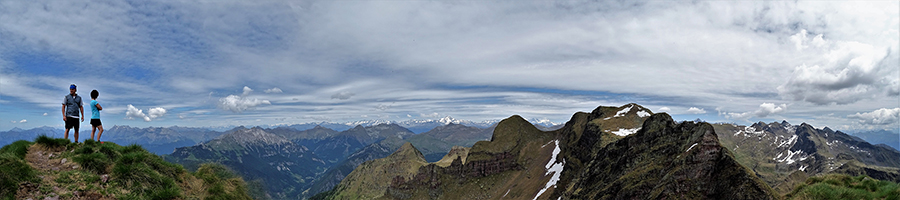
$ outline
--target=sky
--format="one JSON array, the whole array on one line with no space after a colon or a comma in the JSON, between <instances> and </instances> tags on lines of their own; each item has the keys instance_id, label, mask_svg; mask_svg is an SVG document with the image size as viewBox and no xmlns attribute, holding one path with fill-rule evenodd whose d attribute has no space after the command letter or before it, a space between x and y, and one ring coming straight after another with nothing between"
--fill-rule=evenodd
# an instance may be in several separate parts
<instances>
[{"instance_id":1,"label":"sky","mask_svg":"<svg viewBox=\"0 0 900 200\"><path fill-rule=\"evenodd\" d=\"M843 130L897 129L900 125L900 7L899 1L704 1L682 2L656 1L272 1L68 1L12 0L0 2L0 130L45 126L63 127L61 103L73 82L87 105L91 90L98 89L104 126L126 125L135 127L186 126L196 127L388 120L435 119L447 116L474 121L502 119L514 115L563 123L578 111L589 112L598 106L618 106L635 102L655 112L667 112L676 119L746 124L784 120Z\"/></svg>"}]
</instances>

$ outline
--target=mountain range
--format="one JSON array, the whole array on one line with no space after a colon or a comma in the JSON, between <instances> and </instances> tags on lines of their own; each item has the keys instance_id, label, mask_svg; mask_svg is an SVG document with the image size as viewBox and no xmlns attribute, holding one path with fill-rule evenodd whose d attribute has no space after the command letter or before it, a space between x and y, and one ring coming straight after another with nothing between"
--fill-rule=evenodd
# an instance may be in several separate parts
<instances>
[{"instance_id":1,"label":"mountain range","mask_svg":"<svg viewBox=\"0 0 900 200\"><path fill-rule=\"evenodd\" d=\"M316 197L328 199L591 199L623 198L628 199L691 198L764 199L774 199L773 193L768 186L735 160L732 155L719 144L712 127L707 123L684 122L677 124L666 114L655 114L635 103L619 107L599 107L590 113L576 113L563 128L553 131L542 131L519 116L513 116L502 121L497 125L490 140L477 142L470 148L457 148L441 161L430 163L425 162L423 154L412 144L405 144L390 156L361 164L333 190Z\"/></svg>"},{"instance_id":2,"label":"mountain range","mask_svg":"<svg viewBox=\"0 0 900 200\"><path fill-rule=\"evenodd\" d=\"M407 140L428 147L428 155L440 157L446 154L452 146L471 145L480 140L488 140L491 130L450 123L421 134L417 134L397 124L380 124L372 126L359 125L341 132L320 126L316 126L311 129L299 131L291 127L264 128L256 127L252 128L238 127L215 139L193 146L177 148L173 154L163 156L169 161L182 164L189 169L194 169L202 163L220 163L234 170L248 180L264 183L270 197L275 199L294 198L307 198L320 192L329 190L362 162L387 156Z\"/></svg>"},{"instance_id":3,"label":"mountain range","mask_svg":"<svg viewBox=\"0 0 900 200\"><path fill-rule=\"evenodd\" d=\"M730 124L712 124L700 121L685 121L677 123L666 113L655 114L635 103L619 107L599 107L590 113L577 113L560 129L552 131L541 131L521 117L514 116L501 121L495 128L490 140L476 142L472 147L454 147L439 161L428 161L420 149L425 149L412 143L405 143L388 156L362 163L332 190L316 195L314 199L650 199L673 198L700 199L780 199L812 178L828 174L862 175L898 183L900 155L896 150L882 146L872 145L862 140L828 128L817 129L808 124L792 125L787 122L741 126Z\"/></svg>"}]
</instances>

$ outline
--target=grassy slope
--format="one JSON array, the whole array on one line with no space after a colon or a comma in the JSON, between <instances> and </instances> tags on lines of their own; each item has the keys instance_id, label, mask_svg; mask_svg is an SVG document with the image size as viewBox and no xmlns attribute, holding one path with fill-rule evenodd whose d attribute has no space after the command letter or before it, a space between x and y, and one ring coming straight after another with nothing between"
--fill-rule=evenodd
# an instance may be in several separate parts
<instances>
[{"instance_id":1,"label":"grassy slope","mask_svg":"<svg viewBox=\"0 0 900 200\"><path fill-rule=\"evenodd\" d=\"M858 176L854 177L842 174L830 174L822 176L812 177L806 180L806 182L800 185L787 195L787 199L801 199L799 200L812 199L822 200L831 199L900 199L900 187L897 183L873 179L867 176Z\"/></svg>"},{"instance_id":2,"label":"grassy slope","mask_svg":"<svg viewBox=\"0 0 900 200\"><path fill-rule=\"evenodd\" d=\"M33 142L25 141L18 141L0 149L0 199L40 199L57 196L62 199L88 198L107 199L250 199L245 182L220 165L205 164L200 166L197 172L189 173L181 166L163 161L160 157L149 152L137 145L121 146L111 142L99 143L89 140L83 143L71 143L65 139L57 139L41 136Z\"/></svg>"}]
</instances>

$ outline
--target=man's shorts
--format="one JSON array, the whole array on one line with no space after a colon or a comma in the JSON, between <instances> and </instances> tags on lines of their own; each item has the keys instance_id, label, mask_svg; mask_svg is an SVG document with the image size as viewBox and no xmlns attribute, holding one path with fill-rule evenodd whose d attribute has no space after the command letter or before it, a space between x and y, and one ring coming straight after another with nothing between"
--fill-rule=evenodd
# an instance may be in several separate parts
<instances>
[{"instance_id":1,"label":"man's shorts","mask_svg":"<svg viewBox=\"0 0 900 200\"><path fill-rule=\"evenodd\" d=\"M67 117L65 123L65 127L66 129L70 129L74 127L75 129L79 129L80 124L79 120L80 120L79 118Z\"/></svg>"},{"instance_id":2,"label":"man's shorts","mask_svg":"<svg viewBox=\"0 0 900 200\"><path fill-rule=\"evenodd\" d=\"M102 124L100 120L101 119L94 119L92 118L90 122L90 124L94 127L101 126Z\"/></svg>"}]
</instances>

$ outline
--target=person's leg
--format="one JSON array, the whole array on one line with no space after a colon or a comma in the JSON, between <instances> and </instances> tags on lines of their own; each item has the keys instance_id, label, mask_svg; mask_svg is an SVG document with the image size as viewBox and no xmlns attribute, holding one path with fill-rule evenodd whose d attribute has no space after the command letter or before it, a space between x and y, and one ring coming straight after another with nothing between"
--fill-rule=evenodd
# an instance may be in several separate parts
<instances>
[{"instance_id":1,"label":"person's leg","mask_svg":"<svg viewBox=\"0 0 900 200\"><path fill-rule=\"evenodd\" d=\"M97 130L97 126L93 126L92 124L91 139L96 141L95 138L95 131Z\"/></svg>"},{"instance_id":2,"label":"person's leg","mask_svg":"<svg viewBox=\"0 0 900 200\"><path fill-rule=\"evenodd\" d=\"M71 120L73 120L72 118L68 117L66 117L65 122L65 126L64 124L66 130L65 133L64 138L68 140L69 136L69 130L73 128L73 124Z\"/></svg>"},{"instance_id":3,"label":"person's leg","mask_svg":"<svg viewBox=\"0 0 900 200\"><path fill-rule=\"evenodd\" d=\"M99 125L97 126L99 130L97 137L97 139L95 140L100 141L100 136L101 138L103 131L104 133L104 130L102 126L103 125Z\"/></svg>"},{"instance_id":4,"label":"person's leg","mask_svg":"<svg viewBox=\"0 0 900 200\"><path fill-rule=\"evenodd\" d=\"M80 124L79 124L77 119L75 119L74 131L73 133L75 142L77 143L79 138L79 129Z\"/></svg>"}]
</instances>

